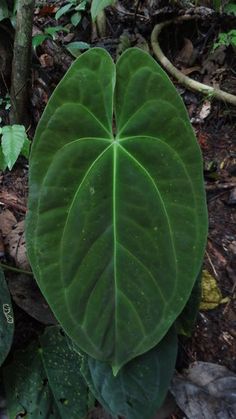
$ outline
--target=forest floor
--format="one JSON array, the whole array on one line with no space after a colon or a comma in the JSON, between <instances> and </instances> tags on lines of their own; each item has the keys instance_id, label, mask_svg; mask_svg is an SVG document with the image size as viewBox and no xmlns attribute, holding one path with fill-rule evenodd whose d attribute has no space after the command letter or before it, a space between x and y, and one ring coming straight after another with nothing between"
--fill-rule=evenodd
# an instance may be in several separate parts
<instances>
[{"instance_id":1,"label":"forest floor","mask_svg":"<svg viewBox=\"0 0 236 419\"><path fill-rule=\"evenodd\" d=\"M177 369L186 368L195 361L211 362L225 366L230 370L236 372L236 306L235 302L236 284L236 108L223 102L204 97L199 93L189 91L172 79L185 103L203 155L205 182L209 214L209 233L204 268L215 279L218 289L206 291L205 299L208 304L207 309L200 310L192 337L180 339L180 358ZM106 9L106 28L99 32L94 26L92 31L89 13L83 13L82 20L76 28L72 27L69 14L64 15L58 23L55 19L55 13L62 2L49 2L45 5L36 9L34 20L34 34L43 34L46 27L52 27L59 24L68 29L68 32L58 31L54 39L50 38L34 49L32 67L32 86L30 98L28 135L32 138L42 112L52 92L74 59L65 47L69 42L82 41L94 46L105 47L115 59L128 46L138 46L152 53L150 45L150 35L155 24L185 13L182 9L164 6L168 2L159 2L159 7L151 6L144 1L136 11L133 1L118 1L116 6ZM206 18L168 27L161 33L160 42L164 52L171 62L184 73L195 79L222 89L236 96L236 56L232 46L223 46L213 50L218 34L236 27L236 19L214 13ZM23 222L26 212L28 191L27 187L28 163L24 158L20 158L12 171L7 171L0 174L0 224L1 232L0 249L3 262L28 269L27 262L24 258ZM5 271L12 296L17 325L14 348L20 348L30 341L48 324L55 321L32 278ZM0 79L1 96L5 96L9 89L9 73ZM0 107L0 115L3 125L8 123L8 112L4 103ZM170 418L182 417L180 411L171 414Z\"/></svg>"}]
</instances>

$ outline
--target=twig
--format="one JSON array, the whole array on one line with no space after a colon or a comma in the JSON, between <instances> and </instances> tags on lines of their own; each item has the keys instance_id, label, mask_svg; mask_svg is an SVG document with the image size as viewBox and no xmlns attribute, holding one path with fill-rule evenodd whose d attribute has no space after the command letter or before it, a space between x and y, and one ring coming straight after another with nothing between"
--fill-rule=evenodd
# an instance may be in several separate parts
<instances>
[{"instance_id":1,"label":"twig","mask_svg":"<svg viewBox=\"0 0 236 419\"><path fill-rule=\"evenodd\" d=\"M210 257L209 253L206 251L206 255L208 259L210 265L216 277L217 278L218 278L218 274Z\"/></svg>"},{"instance_id":2,"label":"twig","mask_svg":"<svg viewBox=\"0 0 236 419\"><path fill-rule=\"evenodd\" d=\"M28 275L33 276L33 272L24 270L10 266L3 263L0 263L0 268L3 268L4 270L8 270L19 273Z\"/></svg>"},{"instance_id":3,"label":"twig","mask_svg":"<svg viewBox=\"0 0 236 419\"><path fill-rule=\"evenodd\" d=\"M215 191L222 190L226 191L228 190L236 187L236 183L234 182L230 182L226 183L221 183L207 184L205 188L208 191Z\"/></svg>"},{"instance_id":4,"label":"twig","mask_svg":"<svg viewBox=\"0 0 236 419\"><path fill-rule=\"evenodd\" d=\"M160 62L165 69L179 82L187 88L201 93L210 97L218 99L236 106L236 96L219 89L217 89L194 80L189 77L185 75L174 66L164 54L160 47L158 38L163 28L173 23L182 23L183 21L187 21L200 18L200 15L185 15L177 18L160 23L155 26L152 32L151 37L151 42L154 53L156 57Z\"/></svg>"},{"instance_id":5,"label":"twig","mask_svg":"<svg viewBox=\"0 0 236 419\"><path fill-rule=\"evenodd\" d=\"M132 31L134 31L134 30L136 23L137 16L139 8L141 4L141 1L143 0L138 0L137 2L137 6L136 4L133 20Z\"/></svg>"}]
</instances>

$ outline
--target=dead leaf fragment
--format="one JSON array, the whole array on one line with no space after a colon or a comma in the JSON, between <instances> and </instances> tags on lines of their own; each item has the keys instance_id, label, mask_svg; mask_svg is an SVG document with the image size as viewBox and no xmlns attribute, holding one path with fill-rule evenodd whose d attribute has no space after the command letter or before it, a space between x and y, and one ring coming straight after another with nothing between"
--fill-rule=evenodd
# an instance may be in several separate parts
<instances>
[{"instance_id":1,"label":"dead leaf fragment","mask_svg":"<svg viewBox=\"0 0 236 419\"><path fill-rule=\"evenodd\" d=\"M14 215L10 210L6 209L0 213L0 229L3 236L7 236L12 230L13 226L17 223L17 221Z\"/></svg>"},{"instance_id":2,"label":"dead leaf fragment","mask_svg":"<svg viewBox=\"0 0 236 419\"><path fill-rule=\"evenodd\" d=\"M42 68L51 67L54 65L53 57L47 54L42 54L39 58L40 63Z\"/></svg>"},{"instance_id":3,"label":"dead leaf fragment","mask_svg":"<svg viewBox=\"0 0 236 419\"><path fill-rule=\"evenodd\" d=\"M0 193L0 202L6 206L20 211L21 212L26 213L26 209L25 202L24 202L17 197L14 193L9 192L5 190L1 190Z\"/></svg>"},{"instance_id":4,"label":"dead leaf fragment","mask_svg":"<svg viewBox=\"0 0 236 419\"><path fill-rule=\"evenodd\" d=\"M58 7L54 5L45 5L41 8L39 8L38 13L38 14L40 17L45 16L52 14L55 14L59 8L60 7Z\"/></svg>"},{"instance_id":5,"label":"dead leaf fragment","mask_svg":"<svg viewBox=\"0 0 236 419\"><path fill-rule=\"evenodd\" d=\"M202 296L200 306L200 310L208 310L213 309L217 307L221 304L227 303L229 301L229 297L223 298L220 290L217 285L215 278L206 270L203 270L202 277Z\"/></svg>"},{"instance_id":6,"label":"dead leaf fragment","mask_svg":"<svg viewBox=\"0 0 236 419\"><path fill-rule=\"evenodd\" d=\"M211 102L207 100L207 101L204 102L202 106L201 110L199 114L199 117L201 121L205 120L209 115L211 111Z\"/></svg>"},{"instance_id":7,"label":"dead leaf fragment","mask_svg":"<svg viewBox=\"0 0 236 419\"><path fill-rule=\"evenodd\" d=\"M193 45L190 39L186 38L184 38L184 45L183 47L176 58L176 61L182 64L188 65L192 65L194 63L196 56Z\"/></svg>"},{"instance_id":8,"label":"dead leaf fragment","mask_svg":"<svg viewBox=\"0 0 236 419\"><path fill-rule=\"evenodd\" d=\"M16 304L20 307L32 317L44 324L48 325L57 324L57 322L47 303L41 293L35 281L32 276L26 275L14 275L8 280L8 284L12 297Z\"/></svg>"},{"instance_id":9,"label":"dead leaf fragment","mask_svg":"<svg viewBox=\"0 0 236 419\"><path fill-rule=\"evenodd\" d=\"M5 241L9 255L14 259L15 263L15 265L21 269L28 270L30 270L30 266L26 253L26 247L24 233L24 221L20 221L22 222L17 223L15 228L7 235Z\"/></svg>"}]
</instances>

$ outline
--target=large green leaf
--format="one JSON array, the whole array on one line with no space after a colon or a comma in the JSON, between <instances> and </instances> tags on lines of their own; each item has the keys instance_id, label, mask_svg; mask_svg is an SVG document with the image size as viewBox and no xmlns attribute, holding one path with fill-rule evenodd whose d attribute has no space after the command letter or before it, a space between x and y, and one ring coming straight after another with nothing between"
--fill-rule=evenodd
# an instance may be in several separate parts
<instances>
[{"instance_id":1,"label":"large green leaf","mask_svg":"<svg viewBox=\"0 0 236 419\"><path fill-rule=\"evenodd\" d=\"M10 294L5 280L4 273L0 267L0 309L1 307L0 314L0 367L5 359L11 347L13 338L14 330L14 319L12 307Z\"/></svg>"},{"instance_id":2,"label":"large green leaf","mask_svg":"<svg viewBox=\"0 0 236 419\"><path fill-rule=\"evenodd\" d=\"M201 155L182 101L166 74L148 54L138 49L127 50L118 61L115 76L115 66L105 50L95 48L90 50L77 59L55 91L47 106L36 132L30 165L30 190L27 229L27 241L29 257L39 285L55 314L69 335L83 350L96 359L110 362L115 373L125 363L155 346L163 337L182 310L188 299L202 262L207 230L207 221ZM113 102L117 128L113 128Z\"/></svg>"},{"instance_id":3,"label":"large green leaf","mask_svg":"<svg viewBox=\"0 0 236 419\"><path fill-rule=\"evenodd\" d=\"M81 357L69 348L66 337L61 334L59 327L49 327L40 339L41 346L36 342L30 345L27 349L19 351L15 354L14 361L4 368L4 384L6 392L8 412L10 419L18 417L21 413L28 418L37 419L44 418L69 419L85 419L88 408L88 389L80 372L81 362Z\"/></svg>"},{"instance_id":4,"label":"large green leaf","mask_svg":"<svg viewBox=\"0 0 236 419\"><path fill-rule=\"evenodd\" d=\"M161 406L167 393L171 378L174 371L177 352L177 337L174 327L157 346L153 349L131 361L123 367L116 377L114 377L111 367L106 363L98 361L88 356L83 358L81 371L95 396L108 412L117 417L125 417L125 419L151 419Z\"/></svg>"}]
</instances>

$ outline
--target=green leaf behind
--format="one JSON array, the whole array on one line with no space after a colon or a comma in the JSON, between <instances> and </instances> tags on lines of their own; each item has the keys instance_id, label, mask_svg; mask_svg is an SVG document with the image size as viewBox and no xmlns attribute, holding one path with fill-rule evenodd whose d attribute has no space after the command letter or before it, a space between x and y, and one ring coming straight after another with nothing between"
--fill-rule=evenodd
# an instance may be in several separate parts
<instances>
[{"instance_id":1,"label":"green leaf behind","mask_svg":"<svg viewBox=\"0 0 236 419\"><path fill-rule=\"evenodd\" d=\"M12 307L10 294L5 280L4 273L0 267L0 344L0 366L2 365L5 359L8 354L11 347L13 338L14 330L14 319Z\"/></svg>"},{"instance_id":2,"label":"green leaf behind","mask_svg":"<svg viewBox=\"0 0 236 419\"><path fill-rule=\"evenodd\" d=\"M100 362L90 357L84 357L81 371L95 396L108 412L116 417L121 416L127 419L151 419L161 406L166 396L172 375L174 371L177 353L177 337L174 327L157 346L143 355L136 358L124 366L115 378L111 368L107 363Z\"/></svg>"},{"instance_id":3,"label":"green leaf behind","mask_svg":"<svg viewBox=\"0 0 236 419\"><path fill-rule=\"evenodd\" d=\"M41 345L37 342L30 345L27 349L16 352L13 362L4 368L4 384L6 392L8 412L10 419L14 419L20 413L27 415L27 418L38 419L46 418L67 419L84 419L87 413L88 407L88 389L81 375L80 370L81 361L79 356L68 347L67 341L66 337L61 334L59 327L49 327L40 339Z\"/></svg>"}]
</instances>

